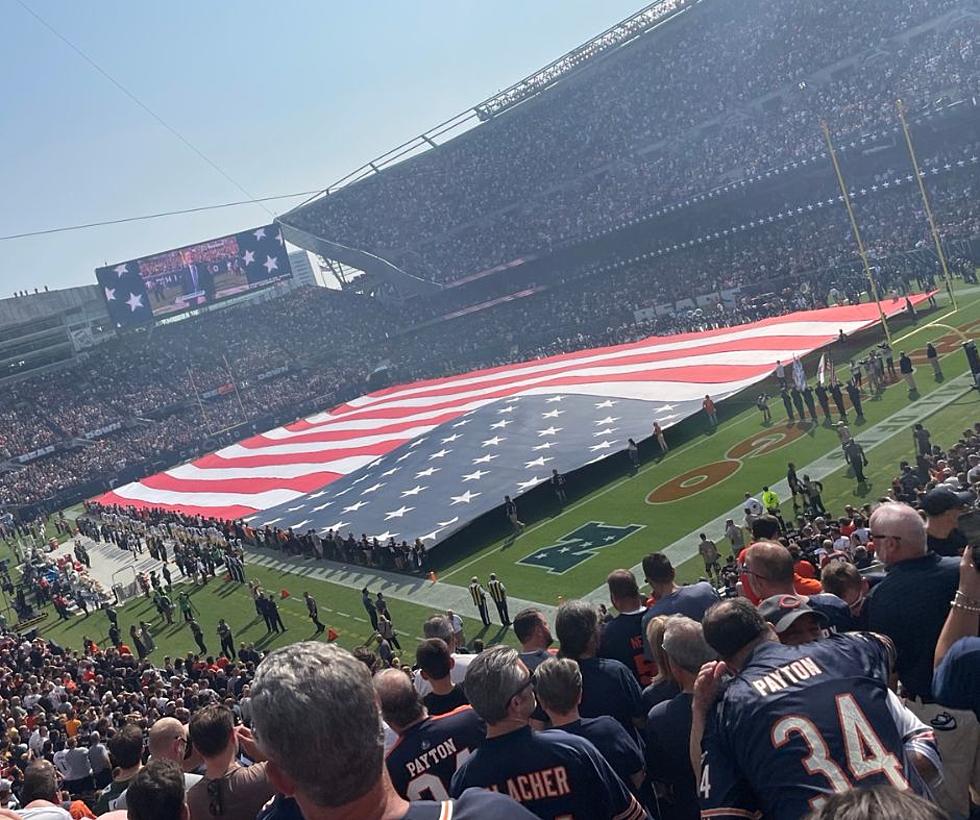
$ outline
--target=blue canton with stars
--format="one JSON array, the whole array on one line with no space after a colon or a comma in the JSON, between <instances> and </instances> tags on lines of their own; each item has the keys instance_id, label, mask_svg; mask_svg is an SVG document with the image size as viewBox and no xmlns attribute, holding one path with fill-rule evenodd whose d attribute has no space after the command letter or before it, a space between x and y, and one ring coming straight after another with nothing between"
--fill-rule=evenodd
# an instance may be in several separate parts
<instances>
[{"instance_id":1,"label":"blue canton with stars","mask_svg":"<svg viewBox=\"0 0 980 820\"><path fill-rule=\"evenodd\" d=\"M487 405L436 428L319 491L258 513L249 519L253 526L271 525L300 532L329 530L411 542L418 536L429 549L481 515L502 506L504 494L514 499L550 478L553 469L565 473L625 450L630 437L637 441L650 436L655 419L665 428L701 410L700 400L673 403L564 394L549 396L521 396Z\"/></svg>"}]
</instances>

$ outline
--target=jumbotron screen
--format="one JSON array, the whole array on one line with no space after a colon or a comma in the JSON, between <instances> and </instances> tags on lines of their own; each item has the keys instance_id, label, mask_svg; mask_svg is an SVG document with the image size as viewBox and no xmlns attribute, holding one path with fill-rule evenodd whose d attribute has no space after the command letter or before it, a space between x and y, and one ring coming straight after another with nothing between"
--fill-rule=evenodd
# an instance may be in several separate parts
<instances>
[{"instance_id":1,"label":"jumbotron screen","mask_svg":"<svg viewBox=\"0 0 980 820\"><path fill-rule=\"evenodd\" d=\"M96 275L111 318L117 327L138 325L240 294L292 276L289 261L279 227L274 224L98 269Z\"/></svg>"}]
</instances>

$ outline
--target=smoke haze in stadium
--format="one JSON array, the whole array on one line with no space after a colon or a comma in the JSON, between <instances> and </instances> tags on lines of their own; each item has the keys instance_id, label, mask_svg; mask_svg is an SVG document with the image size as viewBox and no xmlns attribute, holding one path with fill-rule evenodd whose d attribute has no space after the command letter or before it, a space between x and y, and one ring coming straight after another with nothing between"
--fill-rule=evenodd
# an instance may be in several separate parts
<instances>
[{"instance_id":1,"label":"smoke haze in stadium","mask_svg":"<svg viewBox=\"0 0 980 820\"><path fill-rule=\"evenodd\" d=\"M28 5L255 196L326 186L367 161L514 82L641 7L641 2L546 1L541 3L389 5L382 16L328 4L291 3L275 7L252 0L235 4L234 13L186 2L161 6L110 4L94 12L60 2ZM6 17L7 45L0 59L0 91L6 104L0 134L5 149L0 160L6 195L0 201L0 220L8 233L238 199L242 193L175 138L16 3ZM8 242L0 253L1 298L16 290L90 284L94 267L270 222L269 213L257 206ZM273 203L280 213L296 203Z\"/></svg>"}]
</instances>

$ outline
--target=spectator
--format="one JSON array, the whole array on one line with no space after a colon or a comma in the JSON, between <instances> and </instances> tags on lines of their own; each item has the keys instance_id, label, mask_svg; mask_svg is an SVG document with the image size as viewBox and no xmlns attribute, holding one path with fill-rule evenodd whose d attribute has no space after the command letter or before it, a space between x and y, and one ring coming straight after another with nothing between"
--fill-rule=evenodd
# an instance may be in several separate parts
<instances>
[{"instance_id":1,"label":"spectator","mask_svg":"<svg viewBox=\"0 0 980 820\"><path fill-rule=\"evenodd\" d=\"M271 652L257 672L252 691L255 730L260 753L268 758L269 777L281 793L294 798L306 820L343 816L356 817L389 817L401 820L428 820L447 810L441 806L407 801L394 791L385 766L380 715L376 696L367 668L343 649L331 644L304 641ZM503 795L474 790L458 798L450 813L458 820L518 818L530 816Z\"/></svg>"},{"instance_id":2,"label":"spectator","mask_svg":"<svg viewBox=\"0 0 980 820\"><path fill-rule=\"evenodd\" d=\"M872 514L870 523L877 555L887 568L886 576L875 588L869 602L869 626L875 632L889 637L894 643L897 653L895 670L910 709L925 723L933 725L945 765L944 781L937 795L939 803L950 813L968 814L970 788L980 747L980 727L973 712L951 710L936 704L932 686L934 652L958 584L958 562L952 558L944 558L928 552L925 526L917 512L905 504L889 503L880 505Z\"/></svg>"},{"instance_id":3,"label":"spectator","mask_svg":"<svg viewBox=\"0 0 980 820\"><path fill-rule=\"evenodd\" d=\"M594 745L623 782L635 790L639 789L645 778L643 757L639 746L617 721L607 715L589 719L580 717L578 709L582 694L582 675L578 664L570 658L548 658L535 671L535 690L539 704L547 714L552 728L586 738Z\"/></svg>"},{"instance_id":4,"label":"spectator","mask_svg":"<svg viewBox=\"0 0 980 820\"><path fill-rule=\"evenodd\" d=\"M117 808L115 802L128 787L141 768L141 757L143 749L143 739L141 730L134 724L130 723L122 727L109 740L108 745L110 757L113 765L113 775L111 783L101 792L95 804L95 813L101 814Z\"/></svg>"},{"instance_id":5,"label":"spectator","mask_svg":"<svg viewBox=\"0 0 980 820\"><path fill-rule=\"evenodd\" d=\"M515 636L520 643L520 659L530 671L534 671L540 664L554 653L550 648L554 642L546 617L538 608L527 608L517 613L513 621L513 628Z\"/></svg>"},{"instance_id":6,"label":"spectator","mask_svg":"<svg viewBox=\"0 0 980 820\"><path fill-rule=\"evenodd\" d=\"M648 686L656 673L656 668L644 658L643 648L642 623L646 612L635 577L631 571L619 569L609 574L606 580L612 605L617 611L617 616L602 626L597 656L618 661L628 668L636 677L641 686Z\"/></svg>"},{"instance_id":7,"label":"spectator","mask_svg":"<svg viewBox=\"0 0 980 820\"><path fill-rule=\"evenodd\" d=\"M681 587L675 583L676 573L668 557L661 553L653 553L645 556L642 563L645 578L651 589L652 602L643 617L642 626L644 638L649 621L656 616L663 615L683 614L695 620L700 621L709 607L718 600L718 593L708 582L704 581ZM647 660L654 660L649 646L645 646Z\"/></svg>"},{"instance_id":8,"label":"spectator","mask_svg":"<svg viewBox=\"0 0 980 820\"><path fill-rule=\"evenodd\" d=\"M62 795L58 787L57 773L53 765L48 760L37 760L30 763L24 772L24 780L21 792L21 802L24 806L17 815L24 820L71 820L71 814L61 807Z\"/></svg>"},{"instance_id":9,"label":"spectator","mask_svg":"<svg viewBox=\"0 0 980 820\"><path fill-rule=\"evenodd\" d=\"M922 498L919 506L926 514L927 547L938 555L952 557L960 555L968 543L966 538L957 528L958 519L972 508L976 495L970 491L958 492L944 486L938 486L925 494Z\"/></svg>"},{"instance_id":10,"label":"spectator","mask_svg":"<svg viewBox=\"0 0 980 820\"><path fill-rule=\"evenodd\" d=\"M451 672L455 662L445 642L437 638L431 638L420 643L416 651L416 661L420 674L428 683L431 689L422 699L427 711L430 715L437 716L448 713L468 703L462 687L452 683Z\"/></svg>"},{"instance_id":11,"label":"spectator","mask_svg":"<svg viewBox=\"0 0 980 820\"><path fill-rule=\"evenodd\" d=\"M701 624L680 614L668 617L664 630L663 649L670 672L681 691L673 697L654 705L647 718L646 735L646 768L657 797L661 820L695 819L700 817L697 785L688 750L692 721L692 700L695 680L703 665L716 659L716 654L705 642Z\"/></svg>"},{"instance_id":12,"label":"spectator","mask_svg":"<svg viewBox=\"0 0 980 820\"><path fill-rule=\"evenodd\" d=\"M212 817L251 817L257 815L262 806L276 793L268 777L266 764L254 753L250 731L242 727L235 727L232 712L223 706L211 705L194 713L189 724L189 736L194 748L203 757L205 776L187 791L187 799L191 820L205 820ZM240 745L251 759L258 762L246 767L237 762ZM253 684L253 710L257 702Z\"/></svg>"},{"instance_id":13,"label":"spectator","mask_svg":"<svg viewBox=\"0 0 980 820\"><path fill-rule=\"evenodd\" d=\"M642 727L645 719L642 704L642 692L633 673L618 660L596 657L599 640L599 625L597 611L593 605L583 600L564 601L559 607L556 617L556 630L562 656L577 661L581 670L583 694L578 708L582 716L591 718L608 715L617 719L632 738L639 740L637 729Z\"/></svg>"},{"instance_id":14,"label":"spectator","mask_svg":"<svg viewBox=\"0 0 980 820\"><path fill-rule=\"evenodd\" d=\"M137 775L127 790L128 800L127 817L133 820L189 820L190 814L186 803L184 775L177 763L166 759L151 760Z\"/></svg>"},{"instance_id":15,"label":"spectator","mask_svg":"<svg viewBox=\"0 0 980 820\"><path fill-rule=\"evenodd\" d=\"M531 731L528 722L536 704L532 677L513 648L498 645L478 655L468 670L466 683L473 708L487 724L487 740L459 769L453 779L451 792L457 796L474 786L512 795L537 816L547 818L565 815L626 820L638 820L646 815L644 810L591 743L566 733Z\"/></svg>"},{"instance_id":16,"label":"spectator","mask_svg":"<svg viewBox=\"0 0 980 820\"><path fill-rule=\"evenodd\" d=\"M441 615L432 615L423 624L423 633L426 639L440 639L444 642L451 653L453 663L450 672L450 678L453 684L460 684L464 681L468 665L474 656L460 653L456 643L455 632L449 617ZM415 686L423 697L432 691L432 685L420 674L415 679Z\"/></svg>"}]
</instances>

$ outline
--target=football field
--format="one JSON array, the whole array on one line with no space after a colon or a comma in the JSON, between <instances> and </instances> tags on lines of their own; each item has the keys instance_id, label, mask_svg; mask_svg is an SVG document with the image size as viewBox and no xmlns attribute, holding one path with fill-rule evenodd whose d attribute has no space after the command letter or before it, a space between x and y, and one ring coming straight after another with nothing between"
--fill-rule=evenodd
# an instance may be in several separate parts
<instances>
[{"instance_id":1,"label":"football field","mask_svg":"<svg viewBox=\"0 0 980 820\"><path fill-rule=\"evenodd\" d=\"M865 387L864 421L859 425L849 411L850 428L868 454L867 483L859 488L842 463L836 431L828 424L788 423L779 397L770 403L773 421L765 426L751 396L738 396L721 406L721 425L711 433L700 416L666 432L670 450L662 459L647 445L639 471L632 475L624 453L608 459L603 475L568 476L568 503L561 510L548 487L541 487L520 502L527 528L516 539L504 533L503 514L470 527L433 555L438 580L434 582L352 567L256 553L246 570L269 590L289 592L279 605L289 631L281 636L267 636L246 588L219 580L192 592L209 645L218 643L213 631L218 617L226 617L239 640L270 648L314 636L300 596L307 589L320 601L321 618L338 632L341 645L354 646L367 641L372 631L359 597L362 585L385 593L410 661L426 614L452 606L466 616L466 637L513 641L512 634L495 627L482 629L465 589L472 575L484 582L492 571L507 585L513 615L517 605L533 601L554 608L562 598L589 596L604 600L603 581L610 570L637 565L648 552L667 550L684 580L696 579L704 568L696 554L697 532L704 531L728 554L721 528L727 514L741 521L741 503L746 491L758 496L764 485L773 485L785 502L788 494L779 490L789 461L822 481L827 509L838 512L846 502L859 506L885 495L901 459L912 457L911 425L922 420L942 447L954 443L964 428L980 420L980 393L971 389L961 333L972 339L980 327L980 287L958 290L959 309L954 312L942 295L939 308L912 322L905 319L891 322L895 353L906 349L916 361L919 395L911 401L903 381L890 384L881 396L872 400ZM103 640L109 624L100 613L58 624L52 612L40 626L41 633L78 647L84 635ZM186 627L158 625L156 658L188 652L194 646ZM846 360L884 338L880 327L834 353L840 380L848 378ZM153 622L157 612L142 598L120 610L122 630L139 619ZM923 356L928 340L940 348L945 379L936 381ZM805 362L810 384L815 384L816 359ZM784 503L784 514L792 515L792 504ZM765 390L778 394L771 383Z\"/></svg>"}]
</instances>

